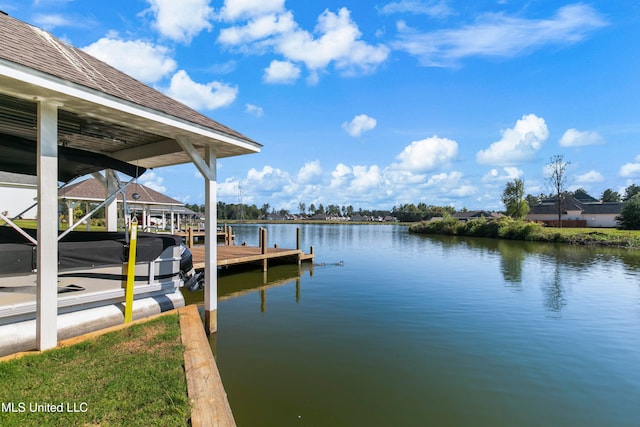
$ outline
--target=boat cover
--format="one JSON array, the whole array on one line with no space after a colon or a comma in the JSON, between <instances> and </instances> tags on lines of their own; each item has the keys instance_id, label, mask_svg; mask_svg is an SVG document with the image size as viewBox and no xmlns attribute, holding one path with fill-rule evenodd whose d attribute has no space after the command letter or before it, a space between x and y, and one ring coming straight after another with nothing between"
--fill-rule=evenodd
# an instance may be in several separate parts
<instances>
[{"instance_id":1,"label":"boat cover","mask_svg":"<svg viewBox=\"0 0 640 427\"><path fill-rule=\"evenodd\" d=\"M147 169L98 153L62 146L58 147L58 180L64 182L68 182L78 177L107 169L117 170L129 176L136 178L142 175ZM22 138L4 134L0 134L0 170L7 172L37 176L37 146L35 142Z\"/></svg>"},{"instance_id":2,"label":"boat cover","mask_svg":"<svg viewBox=\"0 0 640 427\"><path fill-rule=\"evenodd\" d=\"M129 251L124 232L90 232L76 231L68 234L59 242L58 247L59 270L94 267L98 266L117 265L127 262ZM0 229L0 275L5 275L29 273L35 268L37 260L37 248L23 236L11 227L3 226ZM147 262L155 260L166 248L180 245L182 240L179 236L148 233L138 233L137 241L136 262ZM36 238L37 230L33 229L25 229L26 232Z\"/></svg>"}]
</instances>

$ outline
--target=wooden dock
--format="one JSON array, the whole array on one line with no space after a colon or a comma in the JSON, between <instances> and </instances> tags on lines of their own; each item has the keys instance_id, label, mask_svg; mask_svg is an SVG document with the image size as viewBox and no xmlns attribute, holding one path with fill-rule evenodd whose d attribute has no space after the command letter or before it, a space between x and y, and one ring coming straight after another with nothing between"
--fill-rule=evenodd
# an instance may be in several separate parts
<instances>
[{"instance_id":1,"label":"wooden dock","mask_svg":"<svg viewBox=\"0 0 640 427\"><path fill-rule=\"evenodd\" d=\"M196 229L192 227L188 227L187 229L179 231L173 233L174 235L181 236L184 240L187 247L192 248L196 239L200 240L205 238L206 234L204 230ZM235 236L232 231L232 227L226 225L222 230L216 232L216 237L218 242L222 241L226 245L230 245L234 244L235 240Z\"/></svg>"},{"instance_id":2,"label":"wooden dock","mask_svg":"<svg viewBox=\"0 0 640 427\"><path fill-rule=\"evenodd\" d=\"M290 262L299 264L302 262L313 262L315 256L313 245L310 249L310 253L305 253L300 248L300 229L297 229L297 249L292 249L280 248L275 245L270 248L266 246L267 236L267 230L261 227L260 232L260 246L232 245L217 246L217 255L216 266L221 267L232 266L242 264L258 263L262 265L263 272L267 270L268 262ZM203 269L207 267L205 261L205 247L191 247L194 269Z\"/></svg>"}]
</instances>

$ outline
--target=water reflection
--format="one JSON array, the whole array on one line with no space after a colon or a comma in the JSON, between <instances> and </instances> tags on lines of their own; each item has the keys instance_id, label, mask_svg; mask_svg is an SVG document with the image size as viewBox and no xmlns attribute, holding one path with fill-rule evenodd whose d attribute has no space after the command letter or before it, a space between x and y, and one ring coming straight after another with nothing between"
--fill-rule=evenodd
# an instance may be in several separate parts
<instances>
[{"instance_id":1,"label":"water reflection","mask_svg":"<svg viewBox=\"0 0 640 427\"><path fill-rule=\"evenodd\" d=\"M299 303L301 296L301 278L307 273L312 278L314 271L314 264L304 263L298 266L284 265L270 267L267 272L263 272L255 269L247 271L243 271L238 269L219 270L218 279L218 301L222 301L254 293L260 294L260 312L266 312L267 306L267 291L271 288L289 285L295 283L295 301ZM183 292L186 304L191 304L203 302L204 297L204 290L194 292Z\"/></svg>"},{"instance_id":2,"label":"water reflection","mask_svg":"<svg viewBox=\"0 0 640 427\"><path fill-rule=\"evenodd\" d=\"M600 275L607 281L611 272L618 274L621 269L625 274L636 277L640 271L640 251L621 248L613 248L536 242L516 241L486 238L470 238L454 236L425 236L431 243L441 247L443 253L460 258L460 252L464 250L477 256L485 256L498 255L500 270L505 286L517 292L523 291L526 286L537 285L544 295L543 304L552 316L559 316L568 303L567 285L585 279L591 280Z\"/></svg>"}]
</instances>

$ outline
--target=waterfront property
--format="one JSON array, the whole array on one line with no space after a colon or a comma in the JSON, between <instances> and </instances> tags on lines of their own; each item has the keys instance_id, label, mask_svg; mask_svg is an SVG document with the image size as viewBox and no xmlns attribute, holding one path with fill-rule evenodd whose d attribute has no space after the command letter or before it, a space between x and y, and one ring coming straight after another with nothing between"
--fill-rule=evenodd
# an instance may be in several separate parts
<instances>
[{"instance_id":1,"label":"waterfront property","mask_svg":"<svg viewBox=\"0 0 640 427\"><path fill-rule=\"evenodd\" d=\"M81 175L91 174L104 188L107 232L116 232L118 221L116 197L129 183L133 183L146 169L193 162L205 180L205 204L209 215L205 220L205 232L216 231L216 159L259 152L260 144L141 83L133 78L42 30L4 14L0 15L0 171L37 176L38 207L36 236L26 240L33 246L35 281L34 291L35 309L29 320L39 349L53 348L58 340L60 298L58 289L59 257L58 212L58 181L68 184ZM204 273L206 326L209 331L216 331L216 297L217 277L215 269L206 269ZM207 262L214 265L216 258L216 238L205 239ZM161 310L165 310L167 299L159 295L147 300ZM121 182L117 169L132 178L129 182ZM157 276L148 273L149 286L156 286ZM9 216L1 214L5 225L14 224ZM171 306L180 305L182 298L174 291L177 300ZM7 293L2 291L0 305L8 299ZM104 326L98 321L93 323L96 328ZM76 310L88 308L79 303ZM8 210L0 207L0 213Z\"/></svg>"},{"instance_id":2,"label":"waterfront property","mask_svg":"<svg viewBox=\"0 0 640 427\"><path fill-rule=\"evenodd\" d=\"M624 206L624 202L603 202L596 199L582 191L578 191L573 195L567 196L561 203L561 218L565 226L574 227L607 227L614 228L618 226L616 219L621 213ZM530 207L530 211L525 218L531 221L538 221L550 225L557 226L558 218L558 213L557 198L543 199L539 204Z\"/></svg>"}]
</instances>

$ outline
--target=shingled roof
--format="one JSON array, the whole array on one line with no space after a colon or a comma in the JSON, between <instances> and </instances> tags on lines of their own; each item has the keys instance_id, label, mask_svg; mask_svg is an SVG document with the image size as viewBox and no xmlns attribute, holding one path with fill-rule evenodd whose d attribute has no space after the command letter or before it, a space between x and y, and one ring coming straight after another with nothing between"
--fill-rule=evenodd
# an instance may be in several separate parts
<instances>
[{"instance_id":1,"label":"shingled roof","mask_svg":"<svg viewBox=\"0 0 640 427\"><path fill-rule=\"evenodd\" d=\"M137 161L140 166L155 167L190 162L177 140L188 140L202 156L207 145L215 145L216 158L259 152L261 145L242 134L165 95L79 49L60 40L44 30L0 13L0 137L4 134L35 140L36 98L48 99L60 103L59 137L60 143L72 148L96 151L126 162Z\"/></svg>"},{"instance_id":2,"label":"shingled roof","mask_svg":"<svg viewBox=\"0 0 640 427\"><path fill-rule=\"evenodd\" d=\"M135 183L130 183L126 189L126 198L128 203L169 206L184 206L184 203L180 202L141 184ZM102 201L105 199L105 189L103 185L95 179L91 178L73 184L59 190L58 196L73 200ZM117 200L122 202L122 195L118 194ZM140 196L137 200L133 196L136 192Z\"/></svg>"},{"instance_id":3,"label":"shingled roof","mask_svg":"<svg viewBox=\"0 0 640 427\"><path fill-rule=\"evenodd\" d=\"M240 133L209 118L146 85L75 47L63 42L47 32L6 15L0 14L0 57L51 75L110 95L152 109L244 139L250 139Z\"/></svg>"}]
</instances>

